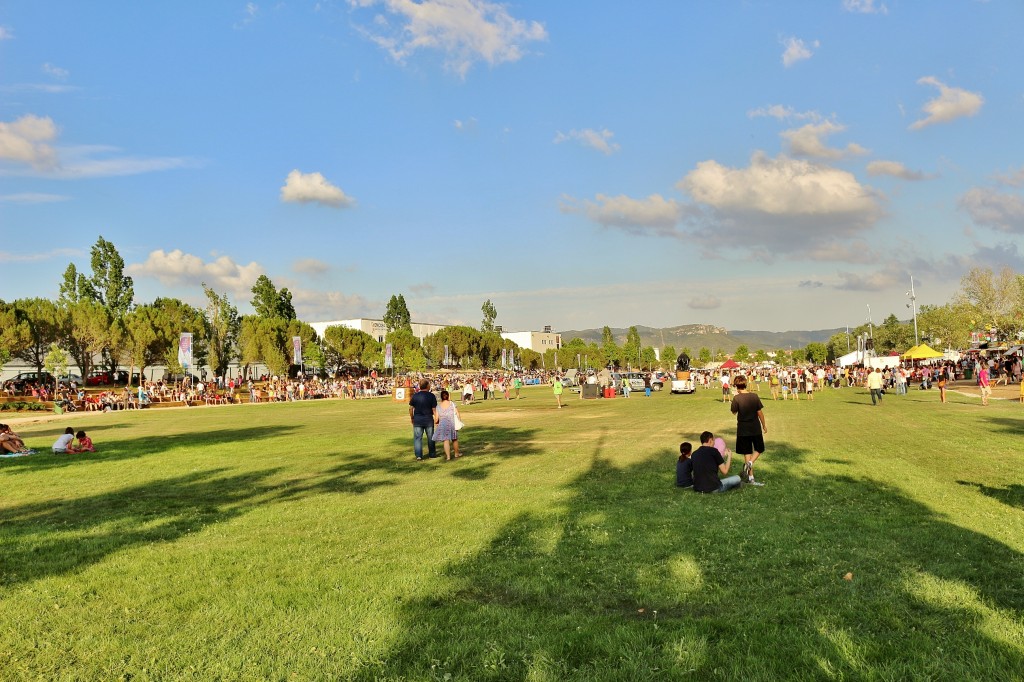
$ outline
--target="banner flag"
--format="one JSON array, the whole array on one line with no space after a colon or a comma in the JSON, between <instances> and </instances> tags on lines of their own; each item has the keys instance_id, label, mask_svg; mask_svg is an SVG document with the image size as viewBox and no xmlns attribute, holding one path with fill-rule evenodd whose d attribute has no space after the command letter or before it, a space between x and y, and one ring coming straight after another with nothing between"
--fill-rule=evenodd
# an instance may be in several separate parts
<instances>
[{"instance_id":1,"label":"banner flag","mask_svg":"<svg viewBox=\"0 0 1024 682\"><path fill-rule=\"evenodd\" d=\"M297 336L292 337L293 353L293 365L302 365L301 337Z\"/></svg>"},{"instance_id":2,"label":"banner flag","mask_svg":"<svg viewBox=\"0 0 1024 682\"><path fill-rule=\"evenodd\" d=\"M384 367L387 368L393 368L393 348L391 343L387 343L385 350Z\"/></svg>"},{"instance_id":3,"label":"banner flag","mask_svg":"<svg viewBox=\"0 0 1024 682\"><path fill-rule=\"evenodd\" d=\"M447 366L448 365L452 364L449 350L449 346L444 344L444 350L443 365Z\"/></svg>"},{"instance_id":4,"label":"banner flag","mask_svg":"<svg viewBox=\"0 0 1024 682\"><path fill-rule=\"evenodd\" d=\"M502 348L501 355L501 364L502 368L506 368L507 364L507 350L506 348Z\"/></svg>"},{"instance_id":5,"label":"banner flag","mask_svg":"<svg viewBox=\"0 0 1024 682\"><path fill-rule=\"evenodd\" d=\"M192 366L192 357L193 353L192 344L192 333L181 333L179 338L178 355L178 362L186 373Z\"/></svg>"}]
</instances>

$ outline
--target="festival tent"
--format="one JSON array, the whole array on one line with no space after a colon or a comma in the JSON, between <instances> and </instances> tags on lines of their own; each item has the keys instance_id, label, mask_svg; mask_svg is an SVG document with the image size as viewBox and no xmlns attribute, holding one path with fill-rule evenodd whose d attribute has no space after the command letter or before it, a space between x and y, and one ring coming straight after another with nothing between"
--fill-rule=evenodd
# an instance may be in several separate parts
<instances>
[{"instance_id":1,"label":"festival tent","mask_svg":"<svg viewBox=\"0 0 1024 682\"><path fill-rule=\"evenodd\" d=\"M926 344L921 344L910 349L902 356L904 359L917 360L930 359L944 357L944 353L936 351Z\"/></svg>"},{"instance_id":2,"label":"festival tent","mask_svg":"<svg viewBox=\"0 0 1024 682\"><path fill-rule=\"evenodd\" d=\"M733 360L728 358L718 369L733 369L738 368L741 366Z\"/></svg>"}]
</instances>

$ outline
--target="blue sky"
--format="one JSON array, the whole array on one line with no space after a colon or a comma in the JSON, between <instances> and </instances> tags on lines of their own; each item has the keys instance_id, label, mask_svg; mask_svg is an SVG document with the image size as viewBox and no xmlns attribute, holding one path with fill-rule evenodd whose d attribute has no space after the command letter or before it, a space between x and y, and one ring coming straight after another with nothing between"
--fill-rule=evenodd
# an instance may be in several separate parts
<instances>
[{"instance_id":1,"label":"blue sky","mask_svg":"<svg viewBox=\"0 0 1024 682\"><path fill-rule=\"evenodd\" d=\"M100 235L116 244L134 277L137 302L171 294L199 304L204 280L248 312L251 286L260 273L293 291L299 316L309 321L381 315L391 294L403 293L416 321L479 325L483 300L491 299L506 330L709 323L736 329L783 330L850 326L905 310L911 273L920 303L946 303L969 267L1009 265L1024 273L1024 40L1024 3L1014 0L752 2L485 2L481 0L362 0L258 2L98 2L0 1L0 297L54 296L69 261L88 270L88 249Z\"/></svg>"}]
</instances>

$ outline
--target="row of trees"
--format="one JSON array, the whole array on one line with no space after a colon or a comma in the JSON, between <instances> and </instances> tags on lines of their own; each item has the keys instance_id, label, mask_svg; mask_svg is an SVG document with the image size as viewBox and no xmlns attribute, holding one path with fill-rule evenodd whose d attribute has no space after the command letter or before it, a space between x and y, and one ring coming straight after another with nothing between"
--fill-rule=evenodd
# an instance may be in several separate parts
<instances>
[{"instance_id":1,"label":"row of trees","mask_svg":"<svg viewBox=\"0 0 1024 682\"><path fill-rule=\"evenodd\" d=\"M383 317L387 333L382 342L359 330L330 327L321 340L310 325L298 319L288 288L279 289L263 274L252 288L253 315L240 315L227 296L203 284L206 306L199 308L174 298L159 298L151 303L134 305L133 278L124 274L124 262L114 245L100 237L90 251L91 272L80 272L72 262L64 272L58 299L28 298L0 304L0 365L15 356L39 370L64 366L68 355L86 376L94 369L94 358L111 373L122 364L140 372L154 365L164 365L175 374L182 371L176 354L180 332L193 332L194 366L209 366L216 375L224 375L230 362L267 366L273 374L287 375L292 361L292 337L300 337L306 365L333 372L351 364L381 368L385 344L391 344L395 367L415 371L446 364L467 368L498 368L504 356L507 365L529 369L582 366L672 367L678 352L672 345L663 347L659 356L653 347L643 345L636 327L630 327L623 343L618 345L609 327L604 326L600 343L574 338L541 354L502 338L495 324L497 310L489 299L482 306L483 319L480 330L465 326L450 326L420 341L412 332L411 316L403 295L392 296ZM1024 277L1007 267L998 272L977 267L962 278L960 290L952 302L939 306L923 306L918 316L920 337L937 346L960 348L968 346L972 332L983 331L1001 338L1018 338L1024 331ZM798 361L827 362L856 347L855 336L868 332L868 323L797 350L777 350L774 356ZM912 323L891 315L871 330L876 353L903 352L915 343ZM725 352L704 347L694 353L688 348L681 349L699 366L726 358ZM732 356L739 362L765 362L769 353L740 346Z\"/></svg>"}]
</instances>

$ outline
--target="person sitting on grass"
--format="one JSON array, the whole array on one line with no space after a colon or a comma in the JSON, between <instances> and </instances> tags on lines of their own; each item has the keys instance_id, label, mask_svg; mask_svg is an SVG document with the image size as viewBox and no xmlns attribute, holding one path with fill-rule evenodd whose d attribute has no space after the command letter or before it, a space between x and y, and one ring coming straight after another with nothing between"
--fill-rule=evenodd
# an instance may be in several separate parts
<instances>
[{"instance_id":1,"label":"person sitting on grass","mask_svg":"<svg viewBox=\"0 0 1024 682\"><path fill-rule=\"evenodd\" d=\"M735 475L720 479L718 474L727 474L731 466L732 454L728 449L726 459L714 446L715 437L713 433L706 431L700 435L701 447L694 451L692 457L694 491L700 493L717 493L727 491L740 485L740 477Z\"/></svg>"},{"instance_id":2,"label":"person sitting on grass","mask_svg":"<svg viewBox=\"0 0 1024 682\"><path fill-rule=\"evenodd\" d=\"M22 438L11 430L9 426L5 424L0 424L0 447L6 454L35 454L34 450L27 448Z\"/></svg>"},{"instance_id":3,"label":"person sitting on grass","mask_svg":"<svg viewBox=\"0 0 1024 682\"><path fill-rule=\"evenodd\" d=\"M85 430L79 430L75 435L77 442L73 444L68 448L68 452L73 453L83 453L88 452L92 453L96 452L92 439L87 436Z\"/></svg>"},{"instance_id":4,"label":"person sitting on grass","mask_svg":"<svg viewBox=\"0 0 1024 682\"><path fill-rule=\"evenodd\" d=\"M691 458L692 445L688 442L684 442L680 444L680 452L676 466L676 487L693 488L693 464Z\"/></svg>"},{"instance_id":5,"label":"person sitting on grass","mask_svg":"<svg viewBox=\"0 0 1024 682\"><path fill-rule=\"evenodd\" d=\"M72 427L67 427L62 435L60 435L51 448L54 454L64 454L68 452L72 442L74 439L74 431Z\"/></svg>"}]
</instances>

